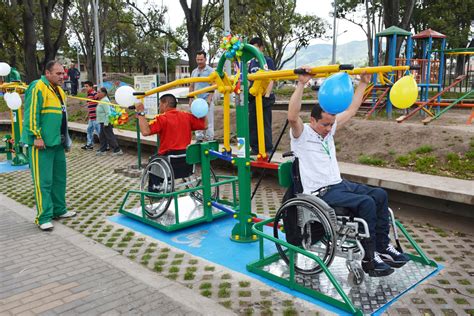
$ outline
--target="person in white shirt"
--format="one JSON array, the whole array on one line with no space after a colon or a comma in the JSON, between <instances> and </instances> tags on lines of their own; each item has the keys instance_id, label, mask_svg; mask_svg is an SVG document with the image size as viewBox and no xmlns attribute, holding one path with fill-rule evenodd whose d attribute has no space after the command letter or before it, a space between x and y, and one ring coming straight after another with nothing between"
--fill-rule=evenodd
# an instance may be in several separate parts
<instances>
[{"instance_id":1,"label":"person in white shirt","mask_svg":"<svg viewBox=\"0 0 474 316\"><path fill-rule=\"evenodd\" d=\"M355 92L351 103L347 110L336 115L324 112L318 104L312 109L310 123L304 124L300 116L301 102L305 84L311 79L310 68L303 67L307 73L298 76L298 83L289 103L288 118L290 127L291 149L296 157L298 157L300 176L303 193L316 195L332 207L340 207L347 208L353 215L364 219L368 225L371 238L362 242L365 252L362 264L363 270L371 276L379 277L388 275L394 272L394 268L402 267L409 259L407 255L396 250L390 243L389 232L390 228L387 193L382 188L375 188L351 182L341 178L336 156L334 137L336 129L348 122L356 113L362 102L365 89L370 81L371 75L362 73L360 83Z\"/></svg>"}]
</instances>

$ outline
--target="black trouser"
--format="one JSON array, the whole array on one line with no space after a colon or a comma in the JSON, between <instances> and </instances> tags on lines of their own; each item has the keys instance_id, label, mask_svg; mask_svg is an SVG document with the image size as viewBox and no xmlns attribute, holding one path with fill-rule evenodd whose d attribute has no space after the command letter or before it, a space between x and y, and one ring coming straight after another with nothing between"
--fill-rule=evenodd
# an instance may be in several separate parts
<instances>
[{"instance_id":1,"label":"black trouser","mask_svg":"<svg viewBox=\"0 0 474 316\"><path fill-rule=\"evenodd\" d=\"M71 80L71 94L73 95L77 95L78 89L78 80Z\"/></svg>"},{"instance_id":2,"label":"black trouser","mask_svg":"<svg viewBox=\"0 0 474 316\"><path fill-rule=\"evenodd\" d=\"M104 123L100 123L100 136L99 134L100 147L99 151L103 152L106 151L108 144L113 150L113 152L117 152L120 151L120 148L117 141L113 131L113 125L105 125Z\"/></svg>"},{"instance_id":3,"label":"black trouser","mask_svg":"<svg viewBox=\"0 0 474 316\"><path fill-rule=\"evenodd\" d=\"M273 148L272 139L272 106L275 102L275 96L271 94L270 98L262 97L263 113L264 125L265 143L265 147L266 152L271 152ZM252 152L258 152L258 134L257 129L256 108L256 104L255 97L249 94L249 127L250 145Z\"/></svg>"}]
</instances>

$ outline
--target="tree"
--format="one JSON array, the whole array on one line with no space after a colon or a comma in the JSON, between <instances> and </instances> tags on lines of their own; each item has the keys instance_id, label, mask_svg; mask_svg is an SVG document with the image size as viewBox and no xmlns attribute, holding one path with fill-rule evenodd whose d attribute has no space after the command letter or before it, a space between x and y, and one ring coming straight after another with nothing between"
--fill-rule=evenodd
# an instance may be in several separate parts
<instances>
[{"instance_id":1,"label":"tree","mask_svg":"<svg viewBox=\"0 0 474 316\"><path fill-rule=\"evenodd\" d=\"M375 34L381 31L383 27L381 21L383 14L383 6L381 0L364 1L361 4L360 0L349 0L347 1L337 1L337 11L336 9L337 18L341 18L352 23L361 28L366 35L367 39L369 65L372 66L374 61L373 50L373 39L375 38Z\"/></svg>"},{"instance_id":2,"label":"tree","mask_svg":"<svg viewBox=\"0 0 474 316\"><path fill-rule=\"evenodd\" d=\"M55 59L57 53L63 41L66 29L67 15L71 2L70 0L66 0L62 1L62 5L58 8L58 0L40 0L40 4L42 23L43 39L44 53L44 57L41 68L44 72L44 67L48 61ZM53 16L55 9L60 13L60 19L54 19ZM53 39L53 31L56 31L57 34L55 39Z\"/></svg>"},{"instance_id":3,"label":"tree","mask_svg":"<svg viewBox=\"0 0 474 316\"><path fill-rule=\"evenodd\" d=\"M186 41L183 41L183 32L174 32L167 27L164 23L157 23L157 21L164 21L164 15L167 9L164 6L159 9L153 7L146 12L142 11L131 1L127 0L128 4L137 11L142 18L143 22L137 25L143 29L147 29L147 33L152 33L154 32L165 35L174 43L188 55L190 69L194 69L197 65L195 59L196 53L202 49L203 39L205 35L210 31L216 21L223 16L222 0L209 0L207 4L203 7L202 0L192 0L190 7L187 0L180 0L180 4L185 15L185 19Z\"/></svg>"},{"instance_id":4,"label":"tree","mask_svg":"<svg viewBox=\"0 0 474 316\"><path fill-rule=\"evenodd\" d=\"M239 0L235 5L237 6L232 10L231 27L234 33L244 34L250 36L258 36L264 40L266 53L274 60L276 69L281 69L286 63L292 59L301 48L307 47L312 39L320 37L325 34L327 25L325 21L314 15L303 15L295 12L296 6L296 1L290 0L259 0L255 1L247 0ZM291 47L292 53L285 57L284 54Z\"/></svg>"},{"instance_id":5,"label":"tree","mask_svg":"<svg viewBox=\"0 0 474 316\"><path fill-rule=\"evenodd\" d=\"M77 38L86 61L85 65L88 73L88 80L96 82L97 76L94 65L95 65L95 40L93 22L93 7L92 0L77 0L74 5L68 16L70 21L69 26L75 34ZM103 54L105 43L105 34L106 27L104 27L105 22L108 21L108 15L111 8L113 5L113 10L118 10L121 8L121 4L119 0L102 0L100 3L98 15L100 34L99 34L101 45L100 52Z\"/></svg>"},{"instance_id":6,"label":"tree","mask_svg":"<svg viewBox=\"0 0 474 316\"><path fill-rule=\"evenodd\" d=\"M22 39L23 35L21 27L21 19L22 13L16 1L0 1L0 61L6 61L11 66L21 70L23 67L23 50L22 52L23 43Z\"/></svg>"},{"instance_id":7,"label":"tree","mask_svg":"<svg viewBox=\"0 0 474 316\"><path fill-rule=\"evenodd\" d=\"M35 30L35 13L33 0L18 0L18 5L21 6L22 17L23 27L23 47L25 59L25 64L26 82L29 83L34 80L38 79L39 76L37 64L36 55L37 36Z\"/></svg>"},{"instance_id":8,"label":"tree","mask_svg":"<svg viewBox=\"0 0 474 316\"><path fill-rule=\"evenodd\" d=\"M412 24L415 34L429 28L442 33L447 36L447 49L458 48L465 48L469 43L469 38L472 37L471 24L474 19L474 0L457 0L453 1L435 0L424 0L416 4L413 15ZM467 61L464 55L458 55L456 58L456 76L464 72L464 66Z\"/></svg>"}]
</instances>

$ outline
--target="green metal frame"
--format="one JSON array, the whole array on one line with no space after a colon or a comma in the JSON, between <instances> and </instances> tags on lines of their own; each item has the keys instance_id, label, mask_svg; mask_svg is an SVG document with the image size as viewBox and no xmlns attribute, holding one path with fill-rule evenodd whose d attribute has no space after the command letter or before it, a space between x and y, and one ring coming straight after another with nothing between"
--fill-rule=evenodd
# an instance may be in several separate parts
<instances>
[{"instance_id":1,"label":"green metal frame","mask_svg":"<svg viewBox=\"0 0 474 316\"><path fill-rule=\"evenodd\" d=\"M131 190L127 192L120 206L119 213L120 213L155 227L168 232L177 230L205 222L210 222L227 214L224 212L213 213L211 202L211 188L228 184L232 184L232 200L218 199L216 202L233 207L235 209L239 208L236 198L237 194L236 185L238 178L235 176L217 176L218 183L210 183L210 161L216 158L209 154L209 150L218 150L218 143L214 141L189 145L186 151L186 160L188 164L201 164L201 186L168 193L157 193L135 190ZM146 204L145 199L146 196L161 198L165 198L172 197L176 216L176 220L174 224L170 225L163 225L147 217L144 209ZM179 222L179 208L178 197L196 191L202 191L204 212L203 216L184 222ZM125 207L129 198L134 195L140 195L141 217L126 210Z\"/></svg>"},{"instance_id":2,"label":"green metal frame","mask_svg":"<svg viewBox=\"0 0 474 316\"><path fill-rule=\"evenodd\" d=\"M245 155L242 157L234 157L238 172L239 194L239 212L234 216L238 222L234 226L230 237L233 241L246 243L247 242L253 242L257 241L251 229L253 224L252 218L256 216L251 211L251 177L249 135L248 106L248 92L249 88L248 77L248 62L255 57L259 62L261 68L265 68L266 64L264 56L257 48L252 45L245 43L243 49L243 53L241 59L241 69L243 89L243 104L236 104L236 118L237 138L245 140ZM224 76L223 68L226 60L225 54L220 59L216 71L220 77Z\"/></svg>"},{"instance_id":3,"label":"green metal frame","mask_svg":"<svg viewBox=\"0 0 474 316\"><path fill-rule=\"evenodd\" d=\"M253 225L252 232L259 236L259 260L248 264L246 270L262 276L271 280L315 298L338 308L356 315L363 315L362 311L354 306L352 302L329 269L319 257L287 242L266 234L263 231L263 226L274 222L274 217ZM321 293L298 284L295 279L295 274L294 257L295 253L299 253L316 261L321 267L324 273L328 278L342 299L342 301L333 298ZM264 252L264 240L266 239L287 248L288 256L290 261L289 266L290 271L288 279L283 278L262 270L262 267L277 261L281 258L278 253L265 257ZM409 234L400 222L396 221L397 226L416 251L419 256L409 254L410 258L414 261L437 268L439 267L434 261L429 259Z\"/></svg>"},{"instance_id":4,"label":"green metal frame","mask_svg":"<svg viewBox=\"0 0 474 316\"><path fill-rule=\"evenodd\" d=\"M184 222L179 222L179 208L178 197L182 195L197 191L204 191L204 185L196 187L182 190L164 194L135 190L131 190L127 192L120 206L119 213L120 213L162 230L168 232L179 230L187 227L206 222L210 222L228 214L224 212L212 213L212 207L209 200L208 203L203 203L204 211L203 216ZM147 217L144 208L146 204L145 197L148 196L160 198L172 197L174 205L176 222L171 225L163 225ZM233 197L231 201L223 199L218 199L216 202L230 206L237 207L236 196L236 191L235 184L237 181L237 177L233 176L220 176L216 177L223 180L209 185L213 187L229 184L232 184ZM139 216L126 210L125 207L128 200L133 195L140 195L140 205L142 209L141 216Z\"/></svg>"}]
</instances>

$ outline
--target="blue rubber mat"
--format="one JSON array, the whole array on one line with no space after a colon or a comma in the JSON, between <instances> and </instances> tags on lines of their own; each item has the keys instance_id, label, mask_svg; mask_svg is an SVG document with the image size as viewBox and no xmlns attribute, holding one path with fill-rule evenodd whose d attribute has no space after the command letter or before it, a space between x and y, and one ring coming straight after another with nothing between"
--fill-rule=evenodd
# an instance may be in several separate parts
<instances>
[{"instance_id":1,"label":"blue rubber mat","mask_svg":"<svg viewBox=\"0 0 474 316\"><path fill-rule=\"evenodd\" d=\"M0 174L5 173L17 171L28 170L29 168L29 166L28 165L18 166L12 166L10 161L4 161L0 162Z\"/></svg>"},{"instance_id":2,"label":"blue rubber mat","mask_svg":"<svg viewBox=\"0 0 474 316\"><path fill-rule=\"evenodd\" d=\"M210 223L206 223L178 231L168 233L123 215L116 215L108 218L112 222L116 223L180 249L194 255L249 276L262 282L276 289L294 296L303 299L339 315L351 315L346 312L302 293L288 288L261 276L251 273L246 270L246 265L259 259L259 243L238 243L230 240L230 233L233 227L237 222L229 216ZM441 269L439 268L424 278L419 280L408 289L375 312L374 315L378 315L382 313L405 292L409 290L424 280L436 274ZM275 244L265 241L265 255L269 255L276 252ZM271 234L271 227L266 227L268 234Z\"/></svg>"}]
</instances>

